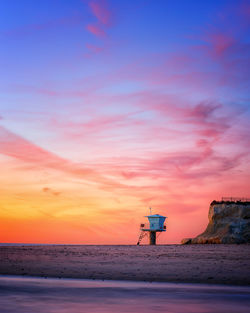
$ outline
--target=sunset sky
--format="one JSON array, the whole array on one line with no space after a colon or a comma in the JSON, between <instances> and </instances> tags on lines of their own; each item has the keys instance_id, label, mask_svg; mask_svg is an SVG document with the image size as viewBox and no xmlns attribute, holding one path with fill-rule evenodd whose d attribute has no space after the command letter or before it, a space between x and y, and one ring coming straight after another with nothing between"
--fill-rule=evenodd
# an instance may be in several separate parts
<instances>
[{"instance_id":1,"label":"sunset sky","mask_svg":"<svg viewBox=\"0 0 250 313\"><path fill-rule=\"evenodd\" d=\"M153 212L167 216L167 232L159 237L159 243L179 243L182 238L196 236L206 228L209 203L224 196L250 196L250 70L250 24L250 1L211 0L207 1L187 0L85 0L2 0L0 4L0 35L1 39L0 60L1 75L0 80L0 242L92 244L136 244L140 225L152 205Z\"/></svg>"}]
</instances>

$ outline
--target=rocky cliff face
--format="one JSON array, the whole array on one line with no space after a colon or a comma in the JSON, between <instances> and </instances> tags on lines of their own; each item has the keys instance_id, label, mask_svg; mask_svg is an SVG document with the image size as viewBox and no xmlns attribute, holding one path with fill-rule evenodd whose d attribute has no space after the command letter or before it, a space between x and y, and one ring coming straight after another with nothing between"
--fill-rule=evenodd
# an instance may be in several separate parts
<instances>
[{"instance_id":1,"label":"rocky cliff face","mask_svg":"<svg viewBox=\"0 0 250 313\"><path fill-rule=\"evenodd\" d=\"M194 244L221 243L225 244L244 243L250 243L250 202L221 202L213 201L210 206L208 215L209 221L208 225L205 231L201 234L194 238L186 238L182 240L182 244Z\"/></svg>"}]
</instances>

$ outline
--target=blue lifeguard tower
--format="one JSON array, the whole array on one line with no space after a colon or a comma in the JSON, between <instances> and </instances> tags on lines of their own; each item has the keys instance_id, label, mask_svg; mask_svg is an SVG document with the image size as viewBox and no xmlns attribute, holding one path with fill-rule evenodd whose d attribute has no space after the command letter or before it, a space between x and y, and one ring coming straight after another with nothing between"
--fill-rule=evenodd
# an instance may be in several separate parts
<instances>
[{"instance_id":1,"label":"blue lifeguard tower","mask_svg":"<svg viewBox=\"0 0 250 313\"><path fill-rule=\"evenodd\" d=\"M159 232L159 233L167 231L166 230L166 225L164 224L166 217L158 214L151 214L151 207L150 210L150 215L144 217L147 217L149 222L147 223L140 224L140 233L137 245L139 245L142 239L149 234L149 244L152 245L156 245L156 233Z\"/></svg>"}]
</instances>

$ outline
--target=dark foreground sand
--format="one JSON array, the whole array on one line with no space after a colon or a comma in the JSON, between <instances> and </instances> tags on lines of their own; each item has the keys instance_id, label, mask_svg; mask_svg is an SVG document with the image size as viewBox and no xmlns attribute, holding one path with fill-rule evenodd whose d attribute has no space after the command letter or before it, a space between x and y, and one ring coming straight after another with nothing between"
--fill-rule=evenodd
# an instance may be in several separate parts
<instances>
[{"instance_id":1,"label":"dark foreground sand","mask_svg":"<svg viewBox=\"0 0 250 313\"><path fill-rule=\"evenodd\" d=\"M250 245L183 245L147 246L89 246L51 245L49 246L0 246L0 274L9 275L22 275L48 277L123 280L174 282L206 283L212 283L242 285L250 285Z\"/></svg>"}]
</instances>

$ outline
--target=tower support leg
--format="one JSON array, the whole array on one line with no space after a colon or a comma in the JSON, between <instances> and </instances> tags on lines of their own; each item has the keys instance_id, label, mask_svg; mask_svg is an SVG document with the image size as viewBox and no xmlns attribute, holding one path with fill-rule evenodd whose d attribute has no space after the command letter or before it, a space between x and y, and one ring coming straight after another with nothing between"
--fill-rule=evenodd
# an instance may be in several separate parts
<instances>
[{"instance_id":1,"label":"tower support leg","mask_svg":"<svg viewBox=\"0 0 250 313\"><path fill-rule=\"evenodd\" d=\"M150 231L150 243L148 244L152 245L156 245L156 232L154 231Z\"/></svg>"}]
</instances>

